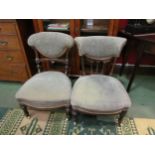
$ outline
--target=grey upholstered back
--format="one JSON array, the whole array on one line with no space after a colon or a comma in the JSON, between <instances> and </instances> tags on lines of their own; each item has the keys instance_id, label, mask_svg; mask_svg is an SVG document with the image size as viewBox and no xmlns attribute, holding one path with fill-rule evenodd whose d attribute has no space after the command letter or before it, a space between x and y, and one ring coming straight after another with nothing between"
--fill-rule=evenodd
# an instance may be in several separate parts
<instances>
[{"instance_id":1,"label":"grey upholstered back","mask_svg":"<svg viewBox=\"0 0 155 155\"><path fill-rule=\"evenodd\" d=\"M74 42L73 38L69 35L63 33L55 32L40 32L38 33L32 34L28 39L28 45L37 49L42 55L47 57L50 58L57 58L63 55L66 51L72 47Z\"/></svg>"},{"instance_id":2,"label":"grey upholstered back","mask_svg":"<svg viewBox=\"0 0 155 155\"><path fill-rule=\"evenodd\" d=\"M126 43L127 39L119 37L105 36L92 36L88 37L76 37L75 40L76 43L78 48L79 54L81 56L85 55L93 57L117 57L119 56L122 49Z\"/></svg>"}]
</instances>

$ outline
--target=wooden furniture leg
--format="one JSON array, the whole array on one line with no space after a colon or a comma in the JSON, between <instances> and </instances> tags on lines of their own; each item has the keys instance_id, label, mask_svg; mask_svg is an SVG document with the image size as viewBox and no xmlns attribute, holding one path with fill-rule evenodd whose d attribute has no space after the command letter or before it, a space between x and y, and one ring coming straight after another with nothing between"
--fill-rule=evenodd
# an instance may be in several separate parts
<instances>
[{"instance_id":1,"label":"wooden furniture leg","mask_svg":"<svg viewBox=\"0 0 155 155\"><path fill-rule=\"evenodd\" d=\"M131 51L132 50L134 46L133 42L129 40L127 44L124 48L123 52L122 53L122 65L120 69L119 75L121 76L123 74L125 67L126 64L128 60L128 56Z\"/></svg>"},{"instance_id":2,"label":"wooden furniture leg","mask_svg":"<svg viewBox=\"0 0 155 155\"><path fill-rule=\"evenodd\" d=\"M129 83L127 87L127 92L129 92L133 81L135 77L136 73L137 70L140 64L141 59L143 54L144 49L144 45L143 45L139 47L137 53L138 51L136 61L134 68L132 72L132 74L130 78Z\"/></svg>"},{"instance_id":3,"label":"wooden furniture leg","mask_svg":"<svg viewBox=\"0 0 155 155\"><path fill-rule=\"evenodd\" d=\"M71 109L72 111L71 106L67 106L69 107L66 107L66 113L69 120L71 119Z\"/></svg>"},{"instance_id":4,"label":"wooden furniture leg","mask_svg":"<svg viewBox=\"0 0 155 155\"><path fill-rule=\"evenodd\" d=\"M122 121L127 112L128 111L122 111L119 116L118 123L119 126L121 126Z\"/></svg>"},{"instance_id":5,"label":"wooden furniture leg","mask_svg":"<svg viewBox=\"0 0 155 155\"><path fill-rule=\"evenodd\" d=\"M77 112L76 111L72 109L72 114L73 118L72 116L74 124L75 126L77 122Z\"/></svg>"},{"instance_id":6,"label":"wooden furniture leg","mask_svg":"<svg viewBox=\"0 0 155 155\"><path fill-rule=\"evenodd\" d=\"M126 62L127 64L128 55L127 46L125 46L124 51L122 53L122 63L119 74L121 76L123 74L125 67Z\"/></svg>"},{"instance_id":7,"label":"wooden furniture leg","mask_svg":"<svg viewBox=\"0 0 155 155\"><path fill-rule=\"evenodd\" d=\"M20 104L20 105L23 110L26 117L30 117L30 114L29 113L26 105Z\"/></svg>"}]
</instances>

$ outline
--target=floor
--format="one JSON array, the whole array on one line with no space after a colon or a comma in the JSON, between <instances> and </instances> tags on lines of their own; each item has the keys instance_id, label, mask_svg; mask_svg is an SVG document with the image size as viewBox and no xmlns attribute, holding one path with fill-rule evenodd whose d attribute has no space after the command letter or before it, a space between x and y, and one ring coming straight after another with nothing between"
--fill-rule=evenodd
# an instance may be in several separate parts
<instances>
[{"instance_id":1,"label":"floor","mask_svg":"<svg viewBox=\"0 0 155 155\"><path fill-rule=\"evenodd\" d=\"M155 78L155 74L150 75L142 74L138 74L135 79L130 92L129 94L133 103L131 108L129 110L127 115L130 117L134 117L151 118L155 118ZM7 82L0 82L0 107L16 108L19 107L17 102L16 101L14 96L15 96L16 91L20 88L22 84L21 83ZM127 74L122 76L115 75L124 85L126 87L128 82L128 78Z\"/></svg>"},{"instance_id":2,"label":"floor","mask_svg":"<svg viewBox=\"0 0 155 155\"><path fill-rule=\"evenodd\" d=\"M138 117L151 118L155 118L155 83L155 75L137 75L135 79L129 94L131 98L132 104L132 105L128 112L128 115L132 117ZM117 78L121 80L125 87L127 87L128 80L126 76L122 76L124 77L119 77Z\"/></svg>"}]
</instances>

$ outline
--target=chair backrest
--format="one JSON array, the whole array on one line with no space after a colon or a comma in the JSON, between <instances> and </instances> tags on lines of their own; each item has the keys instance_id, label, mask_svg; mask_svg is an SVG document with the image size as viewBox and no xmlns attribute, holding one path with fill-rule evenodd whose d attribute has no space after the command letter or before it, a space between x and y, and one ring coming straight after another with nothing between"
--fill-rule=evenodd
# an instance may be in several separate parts
<instances>
[{"instance_id":1,"label":"chair backrest","mask_svg":"<svg viewBox=\"0 0 155 155\"><path fill-rule=\"evenodd\" d=\"M41 32L33 34L28 38L28 45L32 47L34 49L36 56L36 61L38 72L40 72L40 62L47 61L52 62L50 63L55 63L56 61L65 64L65 72L67 72L68 68L68 52L72 46L73 46L74 42L73 38L69 35L63 33L55 32ZM45 57L39 57L38 52L43 56ZM65 59L60 59L60 58L65 55Z\"/></svg>"},{"instance_id":2,"label":"chair backrest","mask_svg":"<svg viewBox=\"0 0 155 155\"><path fill-rule=\"evenodd\" d=\"M87 37L76 37L75 40L78 50L79 54L80 57L81 55L81 60L82 72L83 74L87 74L91 73L92 74L94 73L109 74L107 75L112 74L113 68L114 68L114 64L117 58L120 54L123 48L126 43L127 39L121 37L103 36L91 36ZM90 68L89 72L88 69L88 68ZM87 65L87 69L86 67Z\"/></svg>"}]
</instances>

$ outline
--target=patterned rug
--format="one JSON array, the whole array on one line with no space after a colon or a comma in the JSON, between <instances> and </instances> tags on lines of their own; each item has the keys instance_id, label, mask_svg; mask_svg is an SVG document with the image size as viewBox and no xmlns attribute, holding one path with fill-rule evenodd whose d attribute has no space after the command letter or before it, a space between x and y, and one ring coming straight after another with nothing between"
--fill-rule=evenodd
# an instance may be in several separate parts
<instances>
[{"instance_id":1,"label":"patterned rug","mask_svg":"<svg viewBox=\"0 0 155 155\"><path fill-rule=\"evenodd\" d=\"M115 122L116 122L116 118L111 117L107 117L82 115L82 114L78 115L78 120L77 124L74 124L72 120L68 120L68 119L64 110L59 110L51 112L47 111L40 111L30 110L31 118L28 118L24 117L24 112L20 109L12 109L0 108L0 134L3 135L117 135L133 135L137 134L146 135L150 135L148 134L154 135L155 133L155 121L154 119L132 118L128 118L126 117L123 121L121 125L121 127L118 127Z\"/></svg>"}]
</instances>

